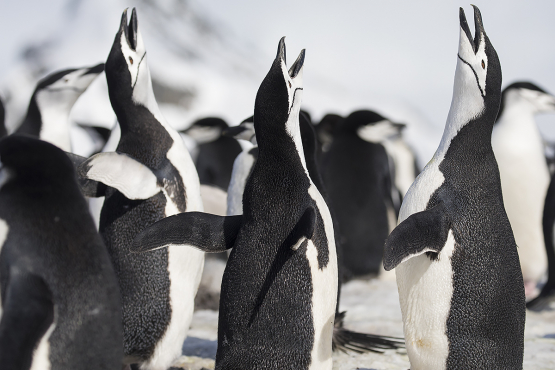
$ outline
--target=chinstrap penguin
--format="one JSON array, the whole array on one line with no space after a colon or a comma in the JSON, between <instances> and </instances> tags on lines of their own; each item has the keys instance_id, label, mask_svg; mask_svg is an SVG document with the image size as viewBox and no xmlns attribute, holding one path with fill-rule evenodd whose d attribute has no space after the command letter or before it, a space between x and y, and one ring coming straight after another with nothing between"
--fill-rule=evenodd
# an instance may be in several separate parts
<instances>
[{"instance_id":1,"label":"chinstrap penguin","mask_svg":"<svg viewBox=\"0 0 555 370\"><path fill-rule=\"evenodd\" d=\"M203 213L186 213L167 218L139 235L133 244L136 251L146 251L176 244L187 244L209 252L220 251L232 248L223 278L219 314L216 369L267 369L286 368L323 370L332 368L332 339L337 289L337 267L332 223L328 208L307 173L299 129L299 114L302 91L302 69L304 61L304 49L288 71L285 62L285 44L283 38L279 44L277 55L270 70L259 88L255 103L254 121L259 151L258 158L247 181L243 198L243 215L220 217Z\"/></svg>"},{"instance_id":2,"label":"chinstrap penguin","mask_svg":"<svg viewBox=\"0 0 555 370\"><path fill-rule=\"evenodd\" d=\"M201 184L216 186L225 191L229 185L234 161L237 156L242 150L241 145L234 138L222 135L222 132L230 126L223 119L214 117L208 117L194 122L188 129L182 132L194 138L198 145L198 154L195 163L199 178Z\"/></svg>"},{"instance_id":3,"label":"chinstrap penguin","mask_svg":"<svg viewBox=\"0 0 555 370\"><path fill-rule=\"evenodd\" d=\"M544 143L534 118L535 113L555 112L555 97L530 82L518 82L508 86L503 90L500 110L492 133L492 145L499 168L505 208L516 240L527 296L535 295L537 283L542 279L547 267L547 262L542 227L542 217L545 199L550 179L550 175L545 156Z\"/></svg>"},{"instance_id":4,"label":"chinstrap penguin","mask_svg":"<svg viewBox=\"0 0 555 370\"><path fill-rule=\"evenodd\" d=\"M515 240L503 205L500 176L491 145L491 135L501 99L501 67L495 50L486 35L478 8L474 6L475 37L471 35L463 10L460 8L460 37L452 101L443 136L434 156L410 188L403 202L399 218L400 223L387 239L384 251L384 266L387 271L395 267L407 349L412 370L457 369L522 369L524 344L525 304L524 288Z\"/></svg>"},{"instance_id":5,"label":"chinstrap penguin","mask_svg":"<svg viewBox=\"0 0 555 370\"><path fill-rule=\"evenodd\" d=\"M339 123L329 150L324 153L322 160L322 175L332 208L337 219L344 255L344 264L346 276L358 276L378 273L381 266L384 242L393 226L395 219L390 163L386 150L382 144L370 142L361 138L360 134L366 127L386 120L382 116L374 112L361 110L352 113Z\"/></svg>"},{"instance_id":6,"label":"chinstrap penguin","mask_svg":"<svg viewBox=\"0 0 555 370\"><path fill-rule=\"evenodd\" d=\"M333 336L333 350L350 351L361 353L366 351L381 352L386 349L395 349L403 347L403 339L356 332L343 328L343 322L346 312L338 312L341 289L341 285L344 278L342 271L342 251L336 228L336 222L333 216L333 209L330 209L335 236L336 250L338 261L338 286L337 303ZM228 215L242 215L242 198L246 182L256 161L258 154L257 143L252 116L243 121L240 125L229 128L226 132L227 135L233 135L238 139L247 140L256 145L250 149L246 149L236 159L231 183L228 192ZM315 131L308 115L301 110L299 116L299 125L305 160L307 170L312 181L328 205L326 192L318 167L317 156L319 152L319 144L317 140Z\"/></svg>"},{"instance_id":7,"label":"chinstrap penguin","mask_svg":"<svg viewBox=\"0 0 555 370\"><path fill-rule=\"evenodd\" d=\"M170 247L147 254L130 253L129 248L134 237L145 228L168 216L182 212L203 210L199 189L199 180L192 160L178 132L171 128L161 114L154 96L147 62L145 46L139 29L136 10L134 8L128 26L127 11L123 12L120 27L106 63L106 75L111 103L121 128L121 137L115 152L97 154L87 159L75 160L83 192L89 196L106 196L101 213L99 230L107 246L117 274L122 294L125 363L140 363L140 368L146 370L166 370L180 354L193 313L194 299L203 269L204 253L191 248Z\"/></svg>"},{"instance_id":8,"label":"chinstrap penguin","mask_svg":"<svg viewBox=\"0 0 555 370\"><path fill-rule=\"evenodd\" d=\"M25 118L15 132L19 134L27 134L51 143L68 152L72 150L70 135L70 129L69 116L71 109L77 100L98 75L104 70L104 63L95 66L76 69L68 69L52 73L39 81L31 98Z\"/></svg>"},{"instance_id":9,"label":"chinstrap penguin","mask_svg":"<svg viewBox=\"0 0 555 370\"><path fill-rule=\"evenodd\" d=\"M51 144L31 137L13 135L0 141L0 278L2 311L0 323L0 365L4 370L31 369L72 370L77 369L120 369L123 353L121 314L121 302L116 276L106 249L89 213L86 201L80 192L72 164L63 151Z\"/></svg>"}]
</instances>

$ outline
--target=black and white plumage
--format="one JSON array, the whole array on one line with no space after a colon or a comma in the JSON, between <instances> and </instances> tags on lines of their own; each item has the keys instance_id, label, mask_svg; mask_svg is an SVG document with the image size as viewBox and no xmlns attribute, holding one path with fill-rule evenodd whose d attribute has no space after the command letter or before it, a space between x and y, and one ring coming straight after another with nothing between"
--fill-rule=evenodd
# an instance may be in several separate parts
<instances>
[{"instance_id":1,"label":"black and white plumage","mask_svg":"<svg viewBox=\"0 0 555 370\"><path fill-rule=\"evenodd\" d=\"M115 152L98 154L86 160L79 159L78 170L84 193L90 196L106 196L101 213L99 229L111 256L118 278L122 295L125 362L141 364L141 369L166 370L179 355L193 314L194 299L203 269L204 253L195 249L172 247L158 250L148 254L136 254L128 252L133 238L140 232L160 219L182 212L203 210L198 177L192 160L178 132L171 128L161 114L154 96L146 56L145 46L139 29L135 9L127 26L127 11L123 13L120 27L106 63L106 74L111 102L121 128L121 137Z\"/></svg>"},{"instance_id":2,"label":"black and white plumage","mask_svg":"<svg viewBox=\"0 0 555 370\"><path fill-rule=\"evenodd\" d=\"M352 113L339 123L329 150L323 154L321 170L324 182L330 201L330 206L333 210L337 220L344 253L344 265L347 275L356 276L378 273L381 265L384 241L392 228L395 220L394 204L392 199L393 189L391 178L390 163L386 149L381 143L370 142L359 136L367 127L385 120L382 116L374 112L361 110Z\"/></svg>"},{"instance_id":3,"label":"black and white plumage","mask_svg":"<svg viewBox=\"0 0 555 370\"><path fill-rule=\"evenodd\" d=\"M259 89L255 104L254 122L259 150L258 158L246 185L243 200L243 215L222 217L200 213L187 213L167 218L140 235L135 242L135 248L142 251L175 244L188 244L206 251L220 251L232 248L223 278L220 304L216 369L267 369L284 368L307 369L331 369L332 337L337 289L337 269L333 228L329 211L322 197L310 179L305 165L298 119L302 90L302 68L304 60L304 50L288 71L285 64L285 42L281 39L276 59Z\"/></svg>"},{"instance_id":4,"label":"black and white plumage","mask_svg":"<svg viewBox=\"0 0 555 370\"><path fill-rule=\"evenodd\" d=\"M553 301L555 301L555 242L554 238L555 220L555 176L552 176L550 184L548 188L543 210L542 225L546 255L547 257L547 273L548 279L537 296L526 304L527 308L534 311L540 311L545 309L549 309Z\"/></svg>"},{"instance_id":5,"label":"black and white plumage","mask_svg":"<svg viewBox=\"0 0 555 370\"><path fill-rule=\"evenodd\" d=\"M435 155L415 181L404 199L399 218L400 223L387 239L384 252L384 266L388 271L395 267L404 327L406 345L412 369L522 369L524 344L525 302L524 289L516 245L508 218L504 210L499 173L491 145L491 134L501 99L501 67L496 53L485 32L479 10L474 6L475 36L471 35L463 10L460 10L460 39L452 102L443 136Z\"/></svg>"},{"instance_id":6,"label":"black and white plumage","mask_svg":"<svg viewBox=\"0 0 555 370\"><path fill-rule=\"evenodd\" d=\"M50 144L31 137L13 135L0 141L0 276L2 313L0 323L0 361L2 369L43 369L62 370L85 369L120 369L123 355L121 313L121 303L116 276L106 249L89 213L86 201L79 190L72 164L63 151Z\"/></svg>"},{"instance_id":7,"label":"black and white plumage","mask_svg":"<svg viewBox=\"0 0 555 370\"><path fill-rule=\"evenodd\" d=\"M517 245L527 296L533 295L537 284L543 278L547 265L542 225L542 217L545 199L550 179L549 169L545 158L544 143L534 117L538 113L555 112L555 97L531 82L516 82L503 89L500 111L492 133L492 145L499 168L503 193L504 205L512 227Z\"/></svg>"},{"instance_id":8,"label":"black and white plumage","mask_svg":"<svg viewBox=\"0 0 555 370\"><path fill-rule=\"evenodd\" d=\"M30 135L53 144L68 152L72 150L70 135L70 129L69 116L71 109L77 100L93 81L104 69L104 63L95 66L76 69L68 69L52 73L39 81L31 98L26 116L20 126L16 129L15 133Z\"/></svg>"},{"instance_id":9,"label":"black and white plumage","mask_svg":"<svg viewBox=\"0 0 555 370\"><path fill-rule=\"evenodd\" d=\"M234 138L222 135L223 131L229 127L223 119L214 117L209 117L195 121L188 129L183 131L183 133L193 138L198 144L198 153L195 163L201 184L215 186L225 191L228 187L230 182L234 160L242 151L241 145Z\"/></svg>"}]
</instances>

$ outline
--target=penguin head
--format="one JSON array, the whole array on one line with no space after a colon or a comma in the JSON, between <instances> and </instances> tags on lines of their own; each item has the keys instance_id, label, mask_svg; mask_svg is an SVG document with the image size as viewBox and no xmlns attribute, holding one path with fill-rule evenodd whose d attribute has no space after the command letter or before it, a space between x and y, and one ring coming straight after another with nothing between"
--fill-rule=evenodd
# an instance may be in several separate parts
<instances>
[{"instance_id":1,"label":"penguin head","mask_svg":"<svg viewBox=\"0 0 555 370\"><path fill-rule=\"evenodd\" d=\"M287 69L286 62L285 38L283 37L279 43L276 57L268 73L260 86L255 99L254 126L259 147L280 137L284 129L287 134L291 137L297 146L297 152L302 153L299 125L299 116L303 87L302 82L305 53L304 48L300 53L297 59L289 69Z\"/></svg>"},{"instance_id":2,"label":"penguin head","mask_svg":"<svg viewBox=\"0 0 555 370\"><path fill-rule=\"evenodd\" d=\"M29 136L21 135L12 135L0 140L0 190L5 186L10 185L27 190L31 189L36 192L49 191L58 191L54 189L60 189L59 185L71 181L75 182L75 173L73 165L66 153L54 145L44 141Z\"/></svg>"},{"instance_id":3,"label":"penguin head","mask_svg":"<svg viewBox=\"0 0 555 370\"><path fill-rule=\"evenodd\" d=\"M106 62L106 76L109 89L110 99L117 114L120 113L122 103L132 100L136 104L141 104L148 107L154 98L152 91L152 84L146 56L146 49L138 25L137 11L133 8L129 25L127 22L127 8L123 13L121 18L120 27L117 33L109 55Z\"/></svg>"},{"instance_id":4,"label":"penguin head","mask_svg":"<svg viewBox=\"0 0 555 370\"><path fill-rule=\"evenodd\" d=\"M399 136L402 130L406 126L403 124L395 123L387 119L381 115L373 111L367 110L360 110L353 112L343 120L339 122L335 131L338 135L342 134L349 135L356 135L367 142L380 143L386 140L392 139Z\"/></svg>"},{"instance_id":5,"label":"penguin head","mask_svg":"<svg viewBox=\"0 0 555 370\"><path fill-rule=\"evenodd\" d=\"M40 80L37 85L33 97L40 108L50 108L56 106L65 107L69 111L76 101L98 75L104 71L104 62L95 66L76 69L68 69L52 73Z\"/></svg>"},{"instance_id":6,"label":"penguin head","mask_svg":"<svg viewBox=\"0 0 555 370\"><path fill-rule=\"evenodd\" d=\"M249 141L253 144L257 145L256 135L254 127L254 116L250 116L244 120L237 126L229 127L224 130L222 134L225 136L232 137L238 139Z\"/></svg>"},{"instance_id":7,"label":"penguin head","mask_svg":"<svg viewBox=\"0 0 555 370\"><path fill-rule=\"evenodd\" d=\"M526 110L532 114L550 112L555 111L555 97L543 89L530 82L516 82L504 88L501 97L501 104L498 115L498 119L501 117L506 107L511 106L517 106L521 109Z\"/></svg>"},{"instance_id":8,"label":"penguin head","mask_svg":"<svg viewBox=\"0 0 555 370\"><path fill-rule=\"evenodd\" d=\"M195 140L198 144L202 144L212 142L218 139L222 135L223 131L229 127L227 123L223 119L215 117L208 117L195 121L188 129L181 131L181 132L189 136Z\"/></svg>"},{"instance_id":9,"label":"penguin head","mask_svg":"<svg viewBox=\"0 0 555 370\"><path fill-rule=\"evenodd\" d=\"M474 11L475 34L473 38L465 16L464 10L460 7L460 34L458 56L453 93L453 98L448 121L454 130L458 131L468 122L481 116L486 116L493 124L499 108L502 77L500 63L496 52L486 34L479 9L473 5Z\"/></svg>"}]
</instances>

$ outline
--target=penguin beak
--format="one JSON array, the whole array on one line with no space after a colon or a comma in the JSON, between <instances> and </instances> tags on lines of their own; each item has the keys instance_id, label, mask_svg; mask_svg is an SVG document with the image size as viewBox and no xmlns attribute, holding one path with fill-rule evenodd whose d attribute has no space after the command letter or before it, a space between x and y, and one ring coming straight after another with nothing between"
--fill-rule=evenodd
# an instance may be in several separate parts
<instances>
[{"instance_id":1,"label":"penguin beak","mask_svg":"<svg viewBox=\"0 0 555 370\"><path fill-rule=\"evenodd\" d=\"M127 9L123 11L120 27L120 31L124 33L127 42L130 48L135 51L137 46L137 36L138 24L137 13L135 8L133 8L131 18L128 27L127 22Z\"/></svg>"},{"instance_id":2,"label":"penguin beak","mask_svg":"<svg viewBox=\"0 0 555 370\"><path fill-rule=\"evenodd\" d=\"M240 139L244 140L249 141L255 136L254 125L252 121L244 122L237 126L229 127L225 129L222 133L222 135L235 138L236 139Z\"/></svg>"},{"instance_id":3,"label":"penguin beak","mask_svg":"<svg viewBox=\"0 0 555 370\"><path fill-rule=\"evenodd\" d=\"M406 128L406 124L402 123L398 123L392 122L392 125L400 132Z\"/></svg>"},{"instance_id":4,"label":"penguin beak","mask_svg":"<svg viewBox=\"0 0 555 370\"><path fill-rule=\"evenodd\" d=\"M288 72L291 79L293 79L298 75L302 68L304 64L305 54L305 49L302 49L297 59L294 63L290 68Z\"/></svg>"},{"instance_id":5,"label":"penguin beak","mask_svg":"<svg viewBox=\"0 0 555 370\"><path fill-rule=\"evenodd\" d=\"M472 4L474 10L474 14L475 32L474 39L473 37L466 19L465 13L463 8L461 6L459 13L460 22L460 26L466 35L471 46L472 46L474 53L477 53L482 39L482 35L484 31L481 14L479 8Z\"/></svg>"}]
</instances>

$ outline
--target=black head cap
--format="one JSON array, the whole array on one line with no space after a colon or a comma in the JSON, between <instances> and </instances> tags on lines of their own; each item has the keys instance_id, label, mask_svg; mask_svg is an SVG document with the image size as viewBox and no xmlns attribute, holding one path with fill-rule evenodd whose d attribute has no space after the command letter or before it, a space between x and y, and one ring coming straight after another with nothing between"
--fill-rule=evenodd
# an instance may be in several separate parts
<instances>
[{"instance_id":1,"label":"black head cap","mask_svg":"<svg viewBox=\"0 0 555 370\"><path fill-rule=\"evenodd\" d=\"M351 113L351 114L338 124L337 131L339 133L357 133L358 128L381 121L387 119L377 113L373 111L367 110L359 110Z\"/></svg>"}]
</instances>

